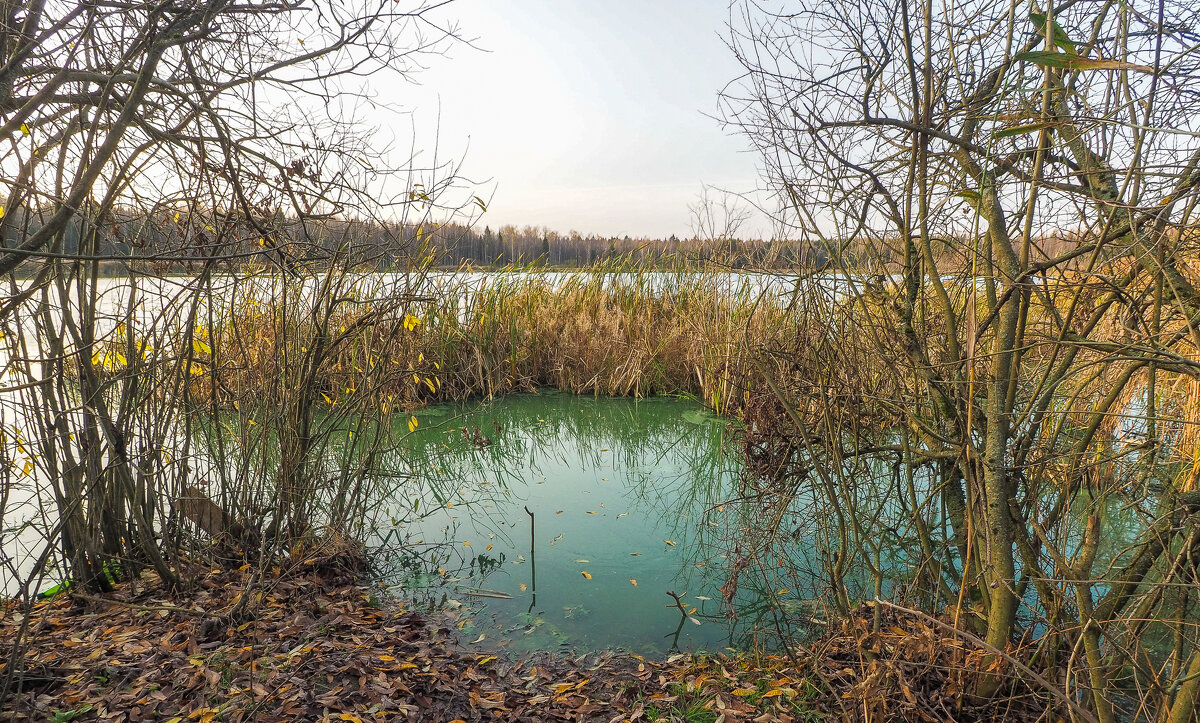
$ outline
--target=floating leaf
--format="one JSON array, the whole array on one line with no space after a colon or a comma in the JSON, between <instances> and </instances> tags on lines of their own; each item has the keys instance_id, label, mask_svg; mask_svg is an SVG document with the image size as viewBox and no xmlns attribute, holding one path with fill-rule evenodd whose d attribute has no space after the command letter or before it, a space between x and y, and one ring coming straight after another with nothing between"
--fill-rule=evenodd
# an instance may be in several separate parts
<instances>
[{"instance_id":1,"label":"floating leaf","mask_svg":"<svg viewBox=\"0 0 1200 723\"><path fill-rule=\"evenodd\" d=\"M619 519L628 515L630 513L624 512L623 513L619 513L616 517L616 519Z\"/></svg>"},{"instance_id":2,"label":"floating leaf","mask_svg":"<svg viewBox=\"0 0 1200 723\"><path fill-rule=\"evenodd\" d=\"M597 511L593 511L589 510L585 513L593 515L598 514L598 512Z\"/></svg>"},{"instance_id":3,"label":"floating leaf","mask_svg":"<svg viewBox=\"0 0 1200 723\"><path fill-rule=\"evenodd\" d=\"M664 540L665 543L669 546L675 546L677 543L671 540Z\"/></svg>"},{"instance_id":4,"label":"floating leaf","mask_svg":"<svg viewBox=\"0 0 1200 723\"><path fill-rule=\"evenodd\" d=\"M524 583L520 583L518 588L522 591L526 591L528 586Z\"/></svg>"},{"instance_id":5,"label":"floating leaf","mask_svg":"<svg viewBox=\"0 0 1200 723\"><path fill-rule=\"evenodd\" d=\"M630 583L635 587L639 586L638 585L638 583L636 579L630 579Z\"/></svg>"},{"instance_id":6,"label":"floating leaf","mask_svg":"<svg viewBox=\"0 0 1200 723\"><path fill-rule=\"evenodd\" d=\"M694 624L698 626L702 625L701 621L694 617L689 616L688 619Z\"/></svg>"},{"instance_id":7,"label":"floating leaf","mask_svg":"<svg viewBox=\"0 0 1200 723\"><path fill-rule=\"evenodd\" d=\"M581 571L581 574L585 579L590 580L592 579L592 575L586 571Z\"/></svg>"},{"instance_id":8,"label":"floating leaf","mask_svg":"<svg viewBox=\"0 0 1200 723\"><path fill-rule=\"evenodd\" d=\"M590 562L590 560L586 559L577 559L573 561L576 563L582 564Z\"/></svg>"}]
</instances>

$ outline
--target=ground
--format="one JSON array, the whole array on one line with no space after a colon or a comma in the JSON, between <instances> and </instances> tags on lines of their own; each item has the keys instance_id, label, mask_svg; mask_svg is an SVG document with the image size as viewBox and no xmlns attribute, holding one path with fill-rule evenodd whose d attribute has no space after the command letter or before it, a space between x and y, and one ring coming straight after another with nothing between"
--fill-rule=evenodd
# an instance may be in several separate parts
<instances>
[{"instance_id":1,"label":"ground","mask_svg":"<svg viewBox=\"0 0 1200 723\"><path fill-rule=\"evenodd\" d=\"M370 587L332 558L316 556L257 574L249 565L207 567L188 571L189 589L168 595L149 573L103 597L65 594L23 610L10 603L0 620L0 640L13 641L27 625L29 645L13 696L0 706L0 720L111 721L449 721L799 721L869 717L886 710L888 718L919 720L983 720L998 712L1015 721L1029 706L965 708L953 689L962 679L907 670L896 651L925 656L944 654L944 643L929 626L899 628L875 634L851 624L822 642L821 658L736 657L675 655L659 661L613 652L566 657L547 654L517 660L461 647L449 630L426 617L375 597ZM1 646L0 687L7 678L9 651Z\"/></svg>"}]
</instances>

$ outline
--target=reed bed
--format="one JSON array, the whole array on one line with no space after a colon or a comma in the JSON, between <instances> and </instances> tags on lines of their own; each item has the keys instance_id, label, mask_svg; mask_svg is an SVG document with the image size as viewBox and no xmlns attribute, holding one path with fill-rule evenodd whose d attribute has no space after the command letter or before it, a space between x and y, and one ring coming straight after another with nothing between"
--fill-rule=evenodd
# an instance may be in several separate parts
<instances>
[{"instance_id":1,"label":"reed bed","mask_svg":"<svg viewBox=\"0 0 1200 723\"><path fill-rule=\"evenodd\" d=\"M519 269L408 290L409 301L393 307L381 318L376 303L347 303L322 326L259 286L248 285L216 318L206 337L195 382L226 403L249 399L267 403L292 365L316 365L312 377L321 402L334 407L359 394L370 394L381 404L410 412L426 404L550 388L581 394L620 396L692 395L720 413L737 413L753 390L764 388L758 352L765 348L793 348L804 328L795 310L739 276L701 271L660 272L643 268L610 266L574 273L530 273ZM382 289L364 289L355 299L379 298ZM314 358L311 350L321 345L330 352Z\"/></svg>"}]
</instances>

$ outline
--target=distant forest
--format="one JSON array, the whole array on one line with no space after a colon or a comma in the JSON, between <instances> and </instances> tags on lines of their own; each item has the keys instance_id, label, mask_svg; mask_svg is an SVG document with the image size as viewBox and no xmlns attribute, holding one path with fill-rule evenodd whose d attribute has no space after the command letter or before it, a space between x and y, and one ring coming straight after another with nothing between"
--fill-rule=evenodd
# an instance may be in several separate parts
<instances>
[{"instance_id":1,"label":"distant forest","mask_svg":"<svg viewBox=\"0 0 1200 723\"><path fill-rule=\"evenodd\" d=\"M670 238L585 236L573 231L565 234L541 227L504 225L495 230L488 226L447 223L406 224L325 219L302 224L288 217L248 220L234 215L167 210L150 212L113 211L103 224L86 228L70 223L46 252L30 254L34 259L60 257L96 259L106 273L117 273L131 259L153 273L185 272L214 261L222 265L283 264L328 258L344 250L360 265L386 270L414 262L440 268L528 266L571 268L616 261L665 266L710 263L737 269L785 270L820 267L830 258L825 246L804 241L725 238ZM894 238L843 241L842 260L854 267L860 258L889 268L901 259L903 243ZM1078 242L1069 236L1040 239L1034 254L1042 259L1063 253ZM38 226L38 213L20 213L23 219L9 228L27 225L32 230ZM13 248L12 238L4 245Z\"/></svg>"}]
</instances>

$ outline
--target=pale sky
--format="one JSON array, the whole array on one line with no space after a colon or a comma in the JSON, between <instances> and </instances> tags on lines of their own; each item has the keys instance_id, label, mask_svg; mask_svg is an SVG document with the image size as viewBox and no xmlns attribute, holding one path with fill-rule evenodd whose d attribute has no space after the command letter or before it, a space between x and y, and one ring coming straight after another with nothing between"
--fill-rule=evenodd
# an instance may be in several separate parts
<instances>
[{"instance_id":1,"label":"pale sky","mask_svg":"<svg viewBox=\"0 0 1200 723\"><path fill-rule=\"evenodd\" d=\"M441 157L465 154L462 174L482 184L483 197L494 189L491 205L479 225L526 224L605 235L691 236L688 203L694 203L703 183L744 192L756 187L756 160L743 139L722 130L717 120L717 92L740 72L724 41L729 11L726 0L457 0L440 11L439 17L458 23L462 36L474 40L478 50L459 43L446 57L432 58L417 78L418 85L379 90L379 99L415 111L419 147L428 147L436 129ZM769 235L765 223L753 223L739 235Z\"/></svg>"}]
</instances>

